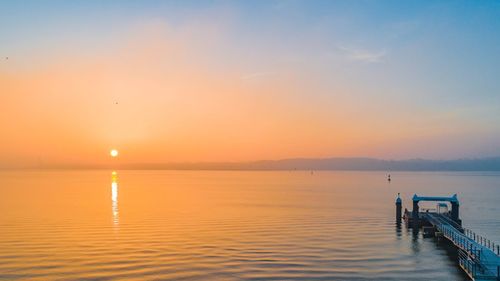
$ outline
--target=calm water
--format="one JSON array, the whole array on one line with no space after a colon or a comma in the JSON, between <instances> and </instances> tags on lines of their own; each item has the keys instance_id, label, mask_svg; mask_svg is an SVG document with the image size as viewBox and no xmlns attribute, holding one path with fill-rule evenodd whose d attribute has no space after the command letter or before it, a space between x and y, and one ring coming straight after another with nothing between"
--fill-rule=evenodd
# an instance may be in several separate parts
<instances>
[{"instance_id":1,"label":"calm water","mask_svg":"<svg viewBox=\"0 0 500 281\"><path fill-rule=\"evenodd\" d=\"M461 216L465 225L500 243L500 173L392 173L393 182L387 183L385 173L375 172L274 172L164 171L119 171L115 178L110 171L0 171L0 280L306 280L467 280L466 276L457 267L453 250L436 240L415 236L404 227L398 229L394 223L394 197L401 191L404 206L411 209L410 197L416 192L423 195L447 195L458 193L461 204Z\"/></svg>"}]
</instances>

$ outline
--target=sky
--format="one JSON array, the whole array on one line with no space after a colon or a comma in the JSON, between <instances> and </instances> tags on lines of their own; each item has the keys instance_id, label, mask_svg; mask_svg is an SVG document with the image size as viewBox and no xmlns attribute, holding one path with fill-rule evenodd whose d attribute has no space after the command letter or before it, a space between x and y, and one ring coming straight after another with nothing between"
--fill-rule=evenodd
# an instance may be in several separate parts
<instances>
[{"instance_id":1,"label":"sky","mask_svg":"<svg viewBox=\"0 0 500 281\"><path fill-rule=\"evenodd\" d=\"M250 1L0 1L0 167L59 165L95 165L115 163L217 162L306 157L371 157L387 159L427 158L440 159L500 156L500 87L498 69L500 62L500 1ZM120 152L119 157L111 160L109 152L113 147Z\"/></svg>"}]
</instances>

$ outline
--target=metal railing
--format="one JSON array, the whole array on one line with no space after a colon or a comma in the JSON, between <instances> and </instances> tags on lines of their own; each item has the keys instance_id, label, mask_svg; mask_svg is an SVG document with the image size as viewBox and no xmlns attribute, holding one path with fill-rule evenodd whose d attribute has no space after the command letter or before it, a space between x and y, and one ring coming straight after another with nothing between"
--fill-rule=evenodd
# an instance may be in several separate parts
<instances>
[{"instance_id":1,"label":"metal railing","mask_svg":"<svg viewBox=\"0 0 500 281\"><path fill-rule=\"evenodd\" d=\"M468 255L462 251L459 251L459 256L458 254L459 260L459 264L462 269L472 278L473 278L478 275L477 274L478 268L480 268L480 264L479 264L475 261L468 256L470 255Z\"/></svg>"},{"instance_id":2,"label":"metal railing","mask_svg":"<svg viewBox=\"0 0 500 281\"><path fill-rule=\"evenodd\" d=\"M484 247L488 248L498 256L500 257L500 245L480 235L469 229L465 228L463 228L464 230L464 234L468 237Z\"/></svg>"},{"instance_id":3,"label":"metal railing","mask_svg":"<svg viewBox=\"0 0 500 281\"><path fill-rule=\"evenodd\" d=\"M498 262L500 251L500 245L496 244L490 240L483 237L468 229L462 228L461 227L457 229L455 225L449 223L447 219L439 215L430 214L425 216L441 233L459 249L458 254L459 265L469 276L475 280L495 280L500 281L500 265ZM488 251L484 253L484 255L482 251Z\"/></svg>"},{"instance_id":4,"label":"metal railing","mask_svg":"<svg viewBox=\"0 0 500 281\"><path fill-rule=\"evenodd\" d=\"M472 278L475 280L500 280L500 265L496 265L496 271L493 272L485 266L490 262L481 258L481 253L482 249L477 249L477 247L472 246L471 242L463 243L464 239L452 234L447 236L459 249L458 253L459 263L460 267ZM448 227L443 228L448 230Z\"/></svg>"},{"instance_id":5,"label":"metal railing","mask_svg":"<svg viewBox=\"0 0 500 281\"><path fill-rule=\"evenodd\" d=\"M460 249L469 255L473 259L479 263L481 259L481 253L482 249L477 244L470 240L463 234L458 231L452 227L442 224L441 223L438 227L441 231L445 237L446 237L456 245Z\"/></svg>"}]
</instances>

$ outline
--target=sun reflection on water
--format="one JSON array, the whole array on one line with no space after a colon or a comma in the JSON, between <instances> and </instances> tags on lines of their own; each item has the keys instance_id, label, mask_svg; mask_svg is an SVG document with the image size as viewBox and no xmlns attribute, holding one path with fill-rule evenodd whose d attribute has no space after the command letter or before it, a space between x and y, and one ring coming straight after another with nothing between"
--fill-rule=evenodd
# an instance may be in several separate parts
<instances>
[{"instance_id":1,"label":"sun reflection on water","mask_svg":"<svg viewBox=\"0 0 500 281\"><path fill-rule=\"evenodd\" d=\"M112 209L113 219L113 223L116 227L119 223L119 219L118 200L118 179L116 171L112 172L111 192Z\"/></svg>"}]
</instances>

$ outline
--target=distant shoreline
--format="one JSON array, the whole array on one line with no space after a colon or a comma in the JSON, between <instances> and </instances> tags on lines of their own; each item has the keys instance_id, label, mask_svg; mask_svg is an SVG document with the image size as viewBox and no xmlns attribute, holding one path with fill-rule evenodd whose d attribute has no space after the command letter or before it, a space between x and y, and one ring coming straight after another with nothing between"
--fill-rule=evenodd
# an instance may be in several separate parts
<instances>
[{"instance_id":1,"label":"distant shoreline","mask_svg":"<svg viewBox=\"0 0 500 281\"><path fill-rule=\"evenodd\" d=\"M372 158L339 158L299 158L276 160L267 160L248 162L209 162L187 163L139 163L95 165L55 164L34 166L0 167L0 170L39 169L111 169L134 170L210 170L233 171L292 171L297 170L308 171L312 170L319 171L424 171L500 171L500 157L478 158L466 159L444 160L413 159L403 160L387 160Z\"/></svg>"}]
</instances>

